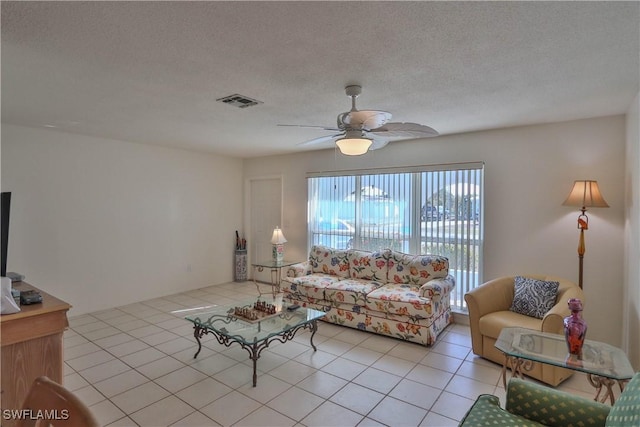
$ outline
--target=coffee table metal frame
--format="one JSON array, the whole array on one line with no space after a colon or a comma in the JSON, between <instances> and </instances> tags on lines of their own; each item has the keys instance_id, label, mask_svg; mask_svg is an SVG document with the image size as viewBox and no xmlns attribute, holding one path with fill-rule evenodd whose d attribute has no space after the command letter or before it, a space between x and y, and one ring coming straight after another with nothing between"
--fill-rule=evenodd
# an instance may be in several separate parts
<instances>
[{"instance_id":1,"label":"coffee table metal frame","mask_svg":"<svg viewBox=\"0 0 640 427\"><path fill-rule=\"evenodd\" d=\"M512 377L523 377L524 372L530 371L533 367L534 361L586 373L590 384L597 390L594 400L604 403L608 398L613 405L615 399L612 387L617 384L622 392L625 385L633 376L635 372L624 352L620 349L605 343L589 340L585 340L582 359L569 355L564 336L522 328L503 328L495 344L505 355L502 371L503 384L506 390L506 370L508 366L512 372Z\"/></svg>"},{"instance_id":2,"label":"coffee table metal frame","mask_svg":"<svg viewBox=\"0 0 640 427\"><path fill-rule=\"evenodd\" d=\"M201 338L205 335L212 334L220 344L229 347L235 342L248 352L253 364L253 388L257 383L257 362L263 350L275 341L284 343L293 339L298 331L306 329L311 330L310 343L314 351L318 350L312 341L318 328L317 321L326 314L317 310L300 307L293 311L288 311L284 305L282 311L278 314L259 321L249 322L233 315L233 308L237 306L242 307L251 307L256 298L248 301L224 306L218 306L211 311L189 314L185 318L194 324L194 337L198 345L198 349L194 355L194 360L198 356L202 348Z\"/></svg>"}]
</instances>

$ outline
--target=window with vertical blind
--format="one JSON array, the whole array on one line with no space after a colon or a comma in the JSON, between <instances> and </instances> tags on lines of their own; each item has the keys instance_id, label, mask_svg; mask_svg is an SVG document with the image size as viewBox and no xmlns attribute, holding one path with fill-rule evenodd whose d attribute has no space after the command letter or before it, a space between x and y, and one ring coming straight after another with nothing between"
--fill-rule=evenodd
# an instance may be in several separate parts
<instances>
[{"instance_id":1,"label":"window with vertical blind","mask_svg":"<svg viewBox=\"0 0 640 427\"><path fill-rule=\"evenodd\" d=\"M484 194L483 189L484 167L483 163L464 163L403 168L365 170L308 174L308 245L324 245L339 249L381 250L387 248L411 254L438 254L449 258L450 272L456 279L456 285L451 297L452 308L466 312L463 296L467 291L480 285L482 260Z\"/></svg>"}]
</instances>

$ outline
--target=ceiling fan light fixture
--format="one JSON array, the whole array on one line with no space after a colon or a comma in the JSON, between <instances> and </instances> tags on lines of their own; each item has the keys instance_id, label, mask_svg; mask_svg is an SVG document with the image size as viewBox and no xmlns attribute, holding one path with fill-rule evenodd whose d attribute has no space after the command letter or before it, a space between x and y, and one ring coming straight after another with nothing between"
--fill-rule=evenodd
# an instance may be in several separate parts
<instances>
[{"instance_id":1,"label":"ceiling fan light fixture","mask_svg":"<svg viewBox=\"0 0 640 427\"><path fill-rule=\"evenodd\" d=\"M360 138L355 138L346 136L348 137L337 139L336 144L342 154L352 156L356 156L366 154L372 144L372 139L359 137Z\"/></svg>"}]
</instances>

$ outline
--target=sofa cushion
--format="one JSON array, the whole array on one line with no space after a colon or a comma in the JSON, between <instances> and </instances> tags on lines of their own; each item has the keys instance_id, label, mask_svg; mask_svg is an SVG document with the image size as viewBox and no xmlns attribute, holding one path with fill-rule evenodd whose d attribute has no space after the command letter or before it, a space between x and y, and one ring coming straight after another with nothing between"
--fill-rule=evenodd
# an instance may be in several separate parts
<instances>
[{"instance_id":1,"label":"sofa cushion","mask_svg":"<svg viewBox=\"0 0 640 427\"><path fill-rule=\"evenodd\" d=\"M388 283L421 285L434 278L442 278L447 276L449 268L447 257L432 255L413 255L405 254L395 251L391 251L388 264Z\"/></svg>"},{"instance_id":2,"label":"sofa cushion","mask_svg":"<svg viewBox=\"0 0 640 427\"><path fill-rule=\"evenodd\" d=\"M366 302L366 308L371 311L375 311L397 315L404 315L416 319L420 319L432 317L433 313L433 306L430 299L421 297L419 286L407 284L387 284L367 294Z\"/></svg>"},{"instance_id":3,"label":"sofa cushion","mask_svg":"<svg viewBox=\"0 0 640 427\"><path fill-rule=\"evenodd\" d=\"M496 339L499 335L503 328L516 326L523 328L541 331L542 327L542 320L533 317L521 315L514 312L504 310L506 311L499 311L486 314L479 319L478 328L482 335Z\"/></svg>"},{"instance_id":4,"label":"sofa cushion","mask_svg":"<svg viewBox=\"0 0 640 427\"><path fill-rule=\"evenodd\" d=\"M520 276L515 276L514 297L510 310L520 314L541 319L556 304L557 292L560 282L539 280Z\"/></svg>"},{"instance_id":5,"label":"sofa cushion","mask_svg":"<svg viewBox=\"0 0 640 427\"><path fill-rule=\"evenodd\" d=\"M328 247L316 245L312 247L309 256L309 261L313 273L323 273L346 278L349 277L349 262L347 256L347 251L338 250Z\"/></svg>"},{"instance_id":6,"label":"sofa cushion","mask_svg":"<svg viewBox=\"0 0 640 427\"><path fill-rule=\"evenodd\" d=\"M338 276L319 273L312 274L299 277L283 279L281 283L281 291L297 295L301 297L310 298L314 300L325 300L325 288L342 279Z\"/></svg>"},{"instance_id":7,"label":"sofa cushion","mask_svg":"<svg viewBox=\"0 0 640 427\"><path fill-rule=\"evenodd\" d=\"M338 303L356 304L364 306L365 305L366 295L382 286L382 282L360 279L344 279L327 285L324 294L327 301Z\"/></svg>"},{"instance_id":8,"label":"sofa cushion","mask_svg":"<svg viewBox=\"0 0 640 427\"><path fill-rule=\"evenodd\" d=\"M349 250L347 255L349 266L350 277L354 279L374 280L385 283L387 282L388 262L390 251L386 250L377 252L372 252L356 250Z\"/></svg>"}]
</instances>

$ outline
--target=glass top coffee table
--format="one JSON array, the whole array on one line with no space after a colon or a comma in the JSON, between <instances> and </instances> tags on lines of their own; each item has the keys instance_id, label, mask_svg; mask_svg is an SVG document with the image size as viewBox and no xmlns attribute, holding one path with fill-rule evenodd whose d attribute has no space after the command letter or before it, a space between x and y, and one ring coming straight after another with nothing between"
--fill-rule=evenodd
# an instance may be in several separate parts
<instances>
[{"instance_id":1,"label":"glass top coffee table","mask_svg":"<svg viewBox=\"0 0 640 427\"><path fill-rule=\"evenodd\" d=\"M503 328L494 346L505 354L505 360L502 371L504 385L506 390L506 367L510 368L513 376L522 377L523 372L531 369L534 362L557 366L586 373L590 382L597 390L595 400L599 400L600 394L604 388L605 393L599 401L604 402L608 397L613 405L614 401L612 386L617 382L622 391L625 385L633 376L635 372L623 350L607 344L591 340L585 340L582 358L578 359L574 356L569 355L564 335L553 334L522 328Z\"/></svg>"},{"instance_id":2,"label":"glass top coffee table","mask_svg":"<svg viewBox=\"0 0 640 427\"><path fill-rule=\"evenodd\" d=\"M247 350L253 363L253 384L255 388L257 381L256 365L261 353L272 341L286 342L293 339L297 332L302 329L307 329L311 330L310 343L315 352L316 348L313 342L313 338L317 330L317 320L325 316L325 312L283 303L282 296L278 294L275 298L270 296L254 298L227 305L215 306L189 313L184 318L194 324L194 336L198 345L194 358L198 356L202 348L201 341L202 336L212 334L219 343L228 347L234 343L239 344L243 349Z\"/></svg>"}]
</instances>

